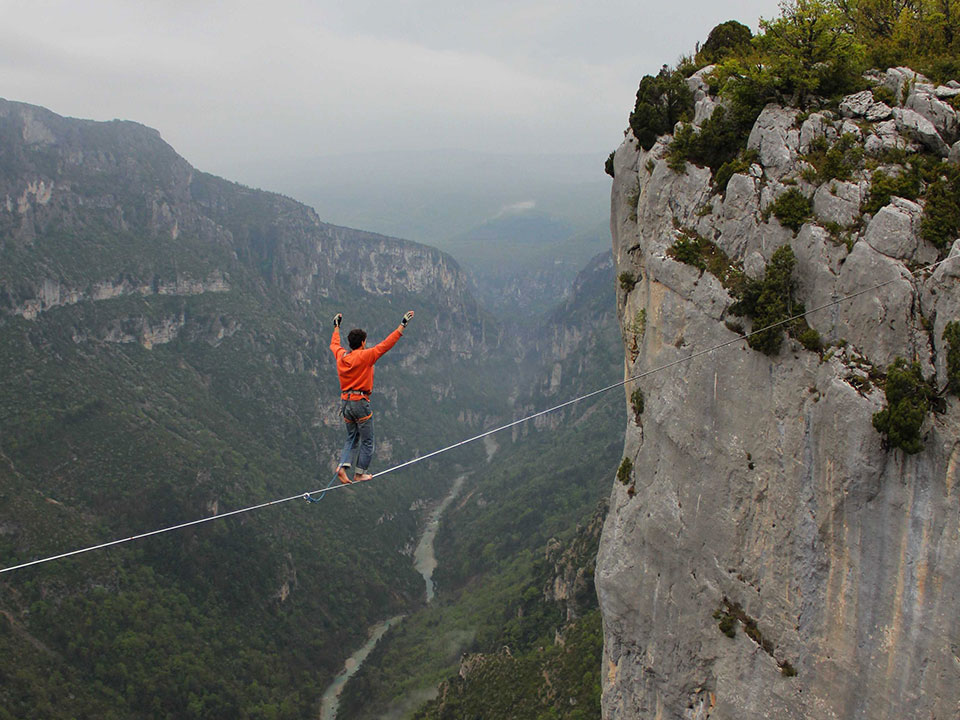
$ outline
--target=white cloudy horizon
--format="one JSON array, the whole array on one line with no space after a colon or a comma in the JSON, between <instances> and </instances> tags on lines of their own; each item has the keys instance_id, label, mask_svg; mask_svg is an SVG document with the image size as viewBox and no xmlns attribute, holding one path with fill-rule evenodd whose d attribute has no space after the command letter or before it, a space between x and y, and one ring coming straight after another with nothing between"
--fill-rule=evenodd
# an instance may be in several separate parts
<instances>
[{"instance_id":1,"label":"white cloudy horizon","mask_svg":"<svg viewBox=\"0 0 960 720\"><path fill-rule=\"evenodd\" d=\"M42 105L60 114L102 120L122 118L152 126L195 166L218 174L243 159L253 162L392 150L464 149L492 153L595 153L615 146L623 131L639 78L691 51L716 23L734 18L756 29L758 18L777 14L775 0L739 0L720 4L693 0L667 5L604 0L588 3L569 0L491 0L472 6L457 6L443 0L415 0L405 3L364 0L345 3L280 0L273 2L169 1L76 3L65 0L0 0L0 98Z\"/></svg>"}]
</instances>

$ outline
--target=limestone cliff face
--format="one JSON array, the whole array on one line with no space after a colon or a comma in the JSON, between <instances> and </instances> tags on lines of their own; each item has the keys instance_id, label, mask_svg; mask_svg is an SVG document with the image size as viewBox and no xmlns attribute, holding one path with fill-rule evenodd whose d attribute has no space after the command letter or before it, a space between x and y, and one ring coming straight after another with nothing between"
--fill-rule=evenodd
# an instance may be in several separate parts
<instances>
[{"instance_id":1,"label":"limestone cliff face","mask_svg":"<svg viewBox=\"0 0 960 720\"><path fill-rule=\"evenodd\" d=\"M625 388L641 387L646 399L643 415L628 421L625 450L635 469L626 484L615 481L598 557L597 584L605 630L603 708L604 718L855 718L956 717L960 703L960 526L960 401L952 396L924 421L925 449L915 456L885 448L870 419L885 404L883 391L863 379L865 367L884 368L896 355L918 361L940 391L946 386L944 325L960 318L960 240L939 254L956 259L914 276L909 271L938 258L938 251L917 235L922 204L896 198L870 218L860 210L870 188L870 174L861 169L852 180L815 186L802 178L803 155L818 136L830 143L851 132L870 154L884 147L949 156L958 114L940 100L956 88L934 88L914 78L903 107L891 108L854 95L835 113L819 112L802 119L794 109L769 106L760 116L748 141L759 159L747 172L734 176L723 196L712 189L710 171L689 164L681 175L667 168L668 135L645 153L630 133L616 152L611 222L616 270L639 279L632 290L618 289L626 376L635 376L738 336L726 323L732 298L713 275L672 259L666 252L683 231L711 239L749 274L757 277L776 249L788 243L796 255L800 299L809 309L892 278L885 286L807 318L833 348L820 356L788 338L777 356L769 357L740 343L651 375ZM813 200L815 215L796 235L762 212L791 186ZM715 101L694 76L699 118ZM848 228L849 244L834 242L823 225L831 221ZM878 79L899 89L908 71L900 69ZM725 617L735 635L731 640L718 626Z\"/></svg>"}]
</instances>

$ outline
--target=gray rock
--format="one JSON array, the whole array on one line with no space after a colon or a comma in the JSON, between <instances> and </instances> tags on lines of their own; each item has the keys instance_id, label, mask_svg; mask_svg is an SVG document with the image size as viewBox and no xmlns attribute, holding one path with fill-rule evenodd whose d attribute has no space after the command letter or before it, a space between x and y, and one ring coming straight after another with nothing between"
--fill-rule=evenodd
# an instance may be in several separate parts
<instances>
[{"instance_id":1,"label":"gray rock","mask_svg":"<svg viewBox=\"0 0 960 720\"><path fill-rule=\"evenodd\" d=\"M937 98L942 99L949 99L960 95L960 83L955 88L948 83L947 85L942 85L935 88L934 93ZM957 81L951 81L952 84Z\"/></svg>"},{"instance_id":2,"label":"gray rock","mask_svg":"<svg viewBox=\"0 0 960 720\"><path fill-rule=\"evenodd\" d=\"M839 108L841 115L848 118L857 117L865 117L868 112L875 103L871 90L865 90L860 92L847 96L840 102Z\"/></svg>"},{"instance_id":3,"label":"gray rock","mask_svg":"<svg viewBox=\"0 0 960 720\"><path fill-rule=\"evenodd\" d=\"M798 153L806 154L809 150L812 143L818 138L825 137L825 131L826 123L822 114L818 113L812 113L801 125Z\"/></svg>"},{"instance_id":4,"label":"gray rock","mask_svg":"<svg viewBox=\"0 0 960 720\"><path fill-rule=\"evenodd\" d=\"M832 222L844 227L852 225L860 215L860 206L863 199L863 194L859 183L836 181L823 184L818 188L813 197L814 214L824 222Z\"/></svg>"},{"instance_id":5,"label":"gray rock","mask_svg":"<svg viewBox=\"0 0 960 720\"><path fill-rule=\"evenodd\" d=\"M866 120L870 122L878 122L889 119L892 114L892 108L884 102L877 102L870 107L865 116Z\"/></svg>"},{"instance_id":6,"label":"gray rock","mask_svg":"<svg viewBox=\"0 0 960 720\"><path fill-rule=\"evenodd\" d=\"M883 150L883 142L878 135L872 133L866 136L864 143L864 150L869 155L875 155L879 153Z\"/></svg>"},{"instance_id":7,"label":"gray rock","mask_svg":"<svg viewBox=\"0 0 960 720\"><path fill-rule=\"evenodd\" d=\"M758 151L760 163L764 169L765 174L773 179L777 179L795 169L795 161L799 146L799 130L794 127L797 110L770 104L765 107L758 118L748 138L748 149Z\"/></svg>"},{"instance_id":8,"label":"gray rock","mask_svg":"<svg viewBox=\"0 0 960 720\"><path fill-rule=\"evenodd\" d=\"M716 65L709 65L698 70L685 80L687 85L694 97L694 101L697 102L709 96L709 83L704 79L715 70Z\"/></svg>"},{"instance_id":9,"label":"gray rock","mask_svg":"<svg viewBox=\"0 0 960 720\"><path fill-rule=\"evenodd\" d=\"M863 134L859 126L855 123L849 120L844 120L841 124L839 131L841 135L852 135L858 141L862 141L863 137Z\"/></svg>"},{"instance_id":10,"label":"gray rock","mask_svg":"<svg viewBox=\"0 0 960 720\"><path fill-rule=\"evenodd\" d=\"M953 145L950 150L948 158L950 162L960 164L960 141L956 141Z\"/></svg>"},{"instance_id":11,"label":"gray rock","mask_svg":"<svg viewBox=\"0 0 960 720\"><path fill-rule=\"evenodd\" d=\"M898 103L903 95L903 89L910 84L919 83L929 83L929 79L907 67L897 67L888 69L882 86L891 91Z\"/></svg>"},{"instance_id":12,"label":"gray rock","mask_svg":"<svg viewBox=\"0 0 960 720\"><path fill-rule=\"evenodd\" d=\"M711 117L713 113L720 104L708 95L695 102L694 118L693 121L694 125L700 126Z\"/></svg>"},{"instance_id":13,"label":"gray rock","mask_svg":"<svg viewBox=\"0 0 960 720\"><path fill-rule=\"evenodd\" d=\"M703 177L670 175L661 162L640 191L638 226L614 224L614 253L645 279L629 297L630 312L645 311L648 322L635 362L627 357L629 370L647 398L642 427L628 422L623 453L635 463L633 486L614 482L596 566L596 585L604 626L602 709L604 720L736 718L898 720L904 717L954 717L960 700L956 678L960 623L954 600L960 593L960 520L956 514L960 460L960 401L949 397L944 414L930 414L924 426L926 448L913 457L885 448L870 419L884 404L883 393L870 379L870 364L881 369L898 356L918 359L925 372L945 383L943 326L960 312L960 260L914 278L906 265L924 261L930 249L916 239L919 205L896 199L876 215L850 251L812 222L796 234L759 221L759 207L784 188L777 180L797 169L796 151L827 129L815 121L798 130L768 107L751 134L751 146L759 152L763 170L732 176L722 204L713 199L717 243L753 277L760 277L774 249L789 242L795 254L799 299L814 311L807 320L827 341L847 340L822 357L788 338L773 358L749 349L723 321L741 322L723 311L731 299L713 278L664 256L678 225L686 225L710 197ZM836 183L836 196L825 185L813 197L818 213L847 218L867 187L856 183ZM761 645L737 627L733 640L722 634L713 615L727 598L755 621L766 642ZM910 147L892 120L864 140ZM732 342L714 353L691 357L696 351ZM789 661L797 676L784 677L779 666ZM622 194L614 187L614 216ZM960 240L950 252L960 258Z\"/></svg>"},{"instance_id":14,"label":"gray rock","mask_svg":"<svg viewBox=\"0 0 960 720\"><path fill-rule=\"evenodd\" d=\"M936 259L937 253L933 247L921 240L919 233L923 210L917 203L895 196L889 204L880 209L870 221L864 234L864 240L876 251L894 259L923 263L932 262Z\"/></svg>"},{"instance_id":15,"label":"gray rock","mask_svg":"<svg viewBox=\"0 0 960 720\"><path fill-rule=\"evenodd\" d=\"M904 150L909 148L911 143L898 132L896 121L893 119L876 124L874 128L876 135L880 141L880 150Z\"/></svg>"},{"instance_id":16,"label":"gray rock","mask_svg":"<svg viewBox=\"0 0 960 720\"><path fill-rule=\"evenodd\" d=\"M759 279L763 277L765 273L766 263L767 262L763 255L758 251L752 251L743 259L743 268L745 273L750 277L754 279Z\"/></svg>"},{"instance_id":17,"label":"gray rock","mask_svg":"<svg viewBox=\"0 0 960 720\"><path fill-rule=\"evenodd\" d=\"M894 120L898 131L915 139L921 143L929 150L943 157L947 156L949 148L941 137L932 123L926 118L913 110L904 108L895 108L893 112Z\"/></svg>"},{"instance_id":18,"label":"gray rock","mask_svg":"<svg viewBox=\"0 0 960 720\"><path fill-rule=\"evenodd\" d=\"M940 99L935 95L932 87L928 85L917 85L912 89L904 107L915 111L930 122L944 142L951 143L958 139L960 124L957 111L947 103Z\"/></svg>"}]
</instances>

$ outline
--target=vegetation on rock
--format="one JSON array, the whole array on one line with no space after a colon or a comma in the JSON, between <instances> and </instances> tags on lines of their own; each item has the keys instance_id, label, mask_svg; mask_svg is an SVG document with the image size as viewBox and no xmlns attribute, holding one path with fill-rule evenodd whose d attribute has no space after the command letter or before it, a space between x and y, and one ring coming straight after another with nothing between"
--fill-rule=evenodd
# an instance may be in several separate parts
<instances>
[{"instance_id":1,"label":"vegetation on rock","mask_svg":"<svg viewBox=\"0 0 960 720\"><path fill-rule=\"evenodd\" d=\"M809 152L804 158L812 167L812 173L804 173L804 179L818 185L833 180L849 180L853 177L853 173L863 165L864 148L851 133L844 133L837 142L831 146L824 137L818 137L811 144Z\"/></svg>"},{"instance_id":2,"label":"vegetation on rock","mask_svg":"<svg viewBox=\"0 0 960 720\"><path fill-rule=\"evenodd\" d=\"M635 424L640 425L640 418L644 410L644 404L645 400L643 390L637 387L631 394L630 399L630 404L634 414Z\"/></svg>"},{"instance_id":3,"label":"vegetation on rock","mask_svg":"<svg viewBox=\"0 0 960 720\"><path fill-rule=\"evenodd\" d=\"M629 123L634 135L644 150L650 150L658 136L672 131L676 123L691 116L693 105L692 95L681 73L675 72L664 66L657 76L646 75L641 81L637 93L635 107L629 118Z\"/></svg>"},{"instance_id":4,"label":"vegetation on rock","mask_svg":"<svg viewBox=\"0 0 960 720\"><path fill-rule=\"evenodd\" d=\"M960 321L955 320L946 325L942 336L944 341L948 344L948 349L946 359L947 385L947 391L955 395L960 396Z\"/></svg>"},{"instance_id":5,"label":"vegetation on rock","mask_svg":"<svg viewBox=\"0 0 960 720\"><path fill-rule=\"evenodd\" d=\"M789 188L787 191L778 196L774 202L770 205L769 210L783 226L793 230L795 235L805 222L810 219L813 213L812 201L796 188Z\"/></svg>"},{"instance_id":6,"label":"vegetation on rock","mask_svg":"<svg viewBox=\"0 0 960 720\"><path fill-rule=\"evenodd\" d=\"M927 189L921 228L921 236L938 248L945 249L960 236L960 167L953 165L943 168L943 174L931 183Z\"/></svg>"},{"instance_id":7,"label":"vegetation on rock","mask_svg":"<svg viewBox=\"0 0 960 720\"><path fill-rule=\"evenodd\" d=\"M715 64L732 55L736 55L748 51L753 34L750 28L735 20L731 20L719 24L712 29L696 56L696 62L702 65Z\"/></svg>"},{"instance_id":8,"label":"vegetation on rock","mask_svg":"<svg viewBox=\"0 0 960 720\"><path fill-rule=\"evenodd\" d=\"M780 350L785 323L778 325L792 316L803 313L803 305L795 300L796 284L792 276L796 261L794 253L788 244L775 251L766 267L764 277L758 280L745 278L738 300L730 309L732 313L749 317L753 320L754 331L748 338L749 347L769 355L775 355ZM802 328L798 326L790 329L802 334L805 330L805 322Z\"/></svg>"},{"instance_id":9,"label":"vegetation on rock","mask_svg":"<svg viewBox=\"0 0 960 720\"><path fill-rule=\"evenodd\" d=\"M921 429L934 394L932 389L922 376L919 362L908 362L903 358L898 357L887 369L885 391L887 405L884 409L873 415L872 421L875 428L884 435L886 444L890 447L902 449L907 455L921 452L924 446L921 435Z\"/></svg>"}]
</instances>

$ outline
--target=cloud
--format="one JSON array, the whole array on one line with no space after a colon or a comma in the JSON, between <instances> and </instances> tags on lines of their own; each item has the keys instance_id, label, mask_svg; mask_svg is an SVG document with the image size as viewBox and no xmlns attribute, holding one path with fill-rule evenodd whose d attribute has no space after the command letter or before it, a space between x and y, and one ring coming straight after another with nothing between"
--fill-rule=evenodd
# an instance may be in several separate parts
<instances>
[{"instance_id":1,"label":"cloud","mask_svg":"<svg viewBox=\"0 0 960 720\"><path fill-rule=\"evenodd\" d=\"M291 158L348 152L450 148L507 153L581 152L602 153L618 143L640 77L689 50L717 22L735 17L754 25L757 14L774 15L775 0L741 0L724 8L701 0L646 7L629 0L494 0L464 5L442 0L412 0L402 3L379 0L276 0L272 3L210 0L148 0L136 3L102 0L94 5L63 0L5 3L0 38L0 90L7 98L41 104L63 114L101 119L127 118L155 127L194 164L214 172L234 158Z\"/></svg>"},{"instance_id":2,"label":"cloud","mask_svg":"<svg viewBox=\"0 0 960 720\"><path fill-rule=\"evenodd\" d=\"M496 219L507 215L520 214L532 210L536 207L536 202L533 200L527 200L514 203L503 206L496 214L493 219Z\"/></svg>"}]
</instances>

